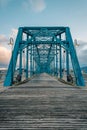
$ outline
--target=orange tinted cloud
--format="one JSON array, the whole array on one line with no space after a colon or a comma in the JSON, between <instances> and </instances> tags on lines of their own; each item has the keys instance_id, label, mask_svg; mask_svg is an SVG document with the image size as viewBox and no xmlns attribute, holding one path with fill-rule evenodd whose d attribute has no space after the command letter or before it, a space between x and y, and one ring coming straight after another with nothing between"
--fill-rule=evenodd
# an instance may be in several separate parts
<instances>
[{"instance_id":1,"label":"orange tinted cloud","mask_svg":"<svg viewBox=\"0 0 87 130\"><path fill-rule=\"evenodd\" d=\"M10 37L12 37L14 39L14 43L15 43L15 39L17 34L17 32L18 30L14 28L11 30L11 35L10 33L9 38L6 36L2 34L0 34L0 64L4 64L8 65L11 57L11 51L12 50L7 49L10 47L8 45ZM11 49L11 46L10 48Z\"/></svg>"},{"instance_id":2,"label":"orange tinted cloud","mask_svg":"<svg viewBox=\"0 0 87 130\"><path fill-rule=\"evenodd\" d=\"M2 46L0 46L0 63L3 64L8 64L11 56L11 51L6 48Z\"/></svg>"},{"instance_id":3,"label":"orange tinted cloud","mask_svg":"<svg viewBox=\"0 0 87 130\"><path fill-rule=\"evenodd\" d=\"M1 34L0 35L0 44L3 43L8 42L8 39L5 35Z\"/></svg>"}]
</instances>

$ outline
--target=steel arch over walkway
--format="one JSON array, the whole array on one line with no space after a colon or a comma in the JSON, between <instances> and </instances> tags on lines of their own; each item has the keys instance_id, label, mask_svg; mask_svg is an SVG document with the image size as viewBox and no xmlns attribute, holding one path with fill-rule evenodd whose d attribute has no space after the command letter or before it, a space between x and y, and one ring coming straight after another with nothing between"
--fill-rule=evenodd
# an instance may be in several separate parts
<instances>
[{"instance_id":1,"label":"steel arch over walkway","mask_svg":"<svg viewBox=\"0 0 87 130\"><path fill-rule=\"evenodd\" d=\"M26 80L30 75L30 77L35 74L45 72L49 74L53 74L53 73L61 78L62 78L64 68L66 71L68 77L69 73L69 60L71 57L71 60L75 77L76 81L76 84L79 86L85 86L84 80L82 75L75 49L73 43L69 27L20 27L18 31L18 33L15 44L11 59L8 69L5 81L4 82L4 86L10 86L12 85L14 80L14 76L16 71L17 66L18 66L19 74L21 77L23 70L26 74ZM24 60L26 62L24 66L23 64ZM24 52L25 54L23 54ZM25 55L25 57L23 56ZM19 61L19 65L18 63Z\"/></svg>"}]
</instances>

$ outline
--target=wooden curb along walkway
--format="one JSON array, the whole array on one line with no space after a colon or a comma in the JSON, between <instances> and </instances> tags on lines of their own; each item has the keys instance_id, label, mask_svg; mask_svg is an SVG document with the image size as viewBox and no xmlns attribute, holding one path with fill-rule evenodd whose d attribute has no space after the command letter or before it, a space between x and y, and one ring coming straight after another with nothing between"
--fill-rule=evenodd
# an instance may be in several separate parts
<instances>
[{"instance_id":1,"label":"wooden curb along walkway","mask_svg":"<svg viewBox=\"0 0 87 130\"><path fill-rule=\"evenodd\" d=\"M84 88L76 88L76 87L61 83L54 78L44 73L35 77L30 81L24 84L22 84L18 86L11 87L0 93L0 129L3 130L11 130L15 129L20 130L87 130L87 88L83 87Z\"/></svg>"}]
</instances>

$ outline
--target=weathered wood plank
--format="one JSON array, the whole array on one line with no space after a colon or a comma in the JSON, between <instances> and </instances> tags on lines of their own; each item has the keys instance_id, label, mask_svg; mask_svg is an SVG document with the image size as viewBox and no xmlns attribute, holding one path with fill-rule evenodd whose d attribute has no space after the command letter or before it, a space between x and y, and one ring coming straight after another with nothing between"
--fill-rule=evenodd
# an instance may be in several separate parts
<instances>
[{"instance_id":1,"label":"weathered wood plank","mask_svg":"<svg viewBox=\"0 0 87 130\"><path fill-rule=\"evenodd\" d=\"M54 78L49 76L45 74L42 74L35 77L30 81L27 83L17 86L12 87L0 93L0 129L3 130L13 129L24 130L73 130L87 130L87 88L82 88L84 89L74 87L61 83Z\"/></svg>"}]
</instances>

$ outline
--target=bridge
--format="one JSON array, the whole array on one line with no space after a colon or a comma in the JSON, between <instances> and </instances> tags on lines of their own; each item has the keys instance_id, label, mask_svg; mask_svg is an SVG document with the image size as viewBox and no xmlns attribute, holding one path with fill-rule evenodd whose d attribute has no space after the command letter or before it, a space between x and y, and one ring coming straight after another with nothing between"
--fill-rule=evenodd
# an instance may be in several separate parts
<instances>
[{"instance_id":1,"label":"bridge","mask_svg":"<svg viewBox=\"0 0 87 130\"><path fill-rule=\"evenodd\" d=\"M16 40L9 65L6 77L4 83L4 90L0 94L0 129L3 130L15 129L22 130L87 130L87 87L83 87L85 85L74 46L69 27L20 27L18 31L17 39ZM70 63L72 63L74 78L75 76L75 84L67 83L62 80L64 76L66 76L66 78L69 82L69 77L71 73L70 70ZM16 78L17 81L15 81L15 76ZM65 70L65 75L64 74Z\"/></svg>"},{"instance_id":2,"label":"bridge","mask_svg":"<svg viewBox=\"0 0 87 130\"><path fill-rule=\"evenodd\" d=\"M84 80L82 75L80 67L74 46L70 31L69 27L20 27L18 31L18 33L12 55L9 65L6 77L4 82L4 86L10 86L14 84L15 77L18 75L20 77L17 77L21 80L23 76L23 72L25 72L25 78L27 79L31 77L36 74L47 73L51 75L54 75L61 79L62 79L64 74L63 72L65 71L66 73L66 77L69 77L70 75L70 63L72 63L73 73L75 78L75 82L77 85L78 86L85 86ZM24 64L22 63L25 62Z\"/></svg>"}]
</instances>

